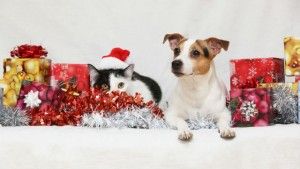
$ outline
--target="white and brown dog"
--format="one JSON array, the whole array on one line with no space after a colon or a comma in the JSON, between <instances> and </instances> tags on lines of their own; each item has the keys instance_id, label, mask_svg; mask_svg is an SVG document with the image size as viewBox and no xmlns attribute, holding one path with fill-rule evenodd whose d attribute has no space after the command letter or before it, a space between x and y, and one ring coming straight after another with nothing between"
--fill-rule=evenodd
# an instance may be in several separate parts
<instances>
[{"instance_id":1,"label":"white and brown dog","mask_svg":"<svg viewBox=\"0 0 300 169\"><path fill-rule=\"evenodd\" d=\"M227 91L225 85L217 77L213 60L216 55L220 53L221 49L227 50L229 45L228 41L215 38L209 38L205 40L196 40L188 39L177 33L165 35L163 43L168 40L171 49L174 53L174 58L172 62L172 71L178 78L178 82L169 105L170 107L166 110L165 115L167 122L172 126L176 127L179 132L178 138L181 140L190 140L192 137L192 133L189 129L185 120L192 118L196 118L208 115L215 120L222 138L231 138L235 137L235 133L231 127L230 128L231 115L230 111L226 108L226 95Z\"/></svg>"}]
</instances>

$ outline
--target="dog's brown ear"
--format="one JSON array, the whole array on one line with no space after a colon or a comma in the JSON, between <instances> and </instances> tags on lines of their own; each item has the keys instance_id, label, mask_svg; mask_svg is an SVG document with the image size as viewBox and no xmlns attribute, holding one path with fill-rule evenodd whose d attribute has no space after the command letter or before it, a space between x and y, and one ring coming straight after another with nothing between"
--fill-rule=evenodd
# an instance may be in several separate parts
<instances>
[{"instance_id":1,"label":"dog's brown ear","mask_svg":"<svg viewBox=\"0 0 300 169\"><path fill-rule=\"evenodd\" d=\"M207 43L209 49L212 55L214 56L220 53L220 52L222 48L226 51L228 50L229 45L229 41L224 40L212 37L210 38L209 38L205 40Z\"/></svg>"},{"instance_id":2,"label":"dog's brown ear","mask_svg":"<svg viewBox=\"0 0 300 169\"><path fill-rule=\"evenodd\" d=\"M168 39L171 50L173 50L178 47L180 41L186 38L183 37L185 36L180 35L182 34L177 33L173 33L171 34L167 34L164 36L163 43L165 43Z\"/></svg>"}]
</instances>

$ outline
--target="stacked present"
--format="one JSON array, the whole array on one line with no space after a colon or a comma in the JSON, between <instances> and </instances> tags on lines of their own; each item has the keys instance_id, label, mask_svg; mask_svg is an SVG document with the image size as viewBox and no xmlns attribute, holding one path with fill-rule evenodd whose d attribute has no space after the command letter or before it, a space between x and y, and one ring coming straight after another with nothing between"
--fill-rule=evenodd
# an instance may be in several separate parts
<instances>
[{"instance_id":1,"label":"stacked present","mask_svg":"<svg viewBox=\"0 0 300 169\"><path fill-rule=\"evenodd\" d=\"M266 126L272 124L286 124L298 122L298 109L300 109L298 98L299 88L297 82L285 83L285 75L290 76L300 74L300 42L292 38L285 38L285 47L286 61L279 58L264 58L242 59L235 59L230 61L231 74L230 81L230 100L229 108L232 113L232 121L234 126ZM297 54L297 48L299 49Z\"/></svg>"},{"instance_id":2,"label":"stacked present","mask_svg":"<svg viewBox=\"0 0 300 169\"><path fill-rule=\"evenodd\" d=\"M16 105L21 86L23 80L36 81L49 84L50 82L50 71L51 61L48 59L44 59L47 55L47 51L40 46L21 45L15 48L11 53L12 58L4 59L3 66L4 69L3 78L1 82L4 88L3 98L3 102L4 106L14 106Z\"/></svg>"}]
</instances>

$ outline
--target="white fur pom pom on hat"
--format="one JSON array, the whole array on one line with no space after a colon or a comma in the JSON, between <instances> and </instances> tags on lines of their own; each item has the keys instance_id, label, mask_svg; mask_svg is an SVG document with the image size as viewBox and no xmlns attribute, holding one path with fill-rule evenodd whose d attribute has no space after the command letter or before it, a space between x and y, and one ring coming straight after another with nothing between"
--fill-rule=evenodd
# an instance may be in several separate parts
<instances>
[{"instance_id":1,"label":"white fur pom pom on hat","mask_svg":"<svg viewBox=\"0 0 300 169\"><path fill-rule=\"evenodd\" d=\"M116 69L120 68L123 69L125 68L130 64L126 63L127 58L129 57L130 51L129 51L125 49L117 48L113 48L110 53L111 54L105 55L107 56L102 56L102 58L99 64L97 64L97 67L101 69Z\"/></svg>"}]
</instances>

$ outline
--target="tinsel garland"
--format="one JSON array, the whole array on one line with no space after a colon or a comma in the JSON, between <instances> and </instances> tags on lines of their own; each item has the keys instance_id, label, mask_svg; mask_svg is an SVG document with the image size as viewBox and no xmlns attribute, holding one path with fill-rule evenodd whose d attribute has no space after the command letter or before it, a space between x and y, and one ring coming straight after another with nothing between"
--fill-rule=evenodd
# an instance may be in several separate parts
<instances>
[{"instance_id":1,"label":"tinsel garland","mask_svg":"<svg viewBox=\"0 0 300 169\"><path fill-rule=\"evenodd\" d=\"M131 128L154 129L162 129L171 128L164 119L156 116L152 114L150 108L133 108L128 109L124 109L116 113L113 113L109 116L99 112L85 113L82 119L81 126L85 127L106 128ZM208 129L213 128L217 128L212 118L204 117L200 118L191 120L187 120L188 126L191 130L196 130L206 128Z\"/></svg>"},{"instance_id":2,"label":"tinsel garland","mask_svg":"<svg viewBox=\"0 0 300 169\"><path fill-rule=\"evenodd\" d=\"M98 112L89 113L85 113L82 119L82 126L90 127L105 128L141 128L146 129L163 128L167 128L168 126L164 119L153 115L150 109L148 108L133 108L133 107L128 109L124 109L116 113L111 113L110 117L105 114Z\"/></svg>"},{"instance_id":3,"label":"tinsel garland","mask_svg":"<svg viewBox=\"0 0 300 169\"><path fill-rule=\"evenodd\" d=\"M275 111L276 109L274 120L273 118L274 123L283 123L281 124L295 123L297 122L298 106L298 102L297 97L293 92L289 86L281 85L273 88L272 92L273 102L273 107Z\"/></svg>"},{"instance_id":4,"label":"tinsel garland","mask_svg":"<svg viewBox=\"0 0 300 169\"><path fill-rule=\"evenodd\" d=\"M25 126L29 125L30 119L26 112L21 110L17 108L5 107L1 107L0 110L0 125L3 126Z\"/></svg>"},{"instance_id":5,"label":"tinsel garland","mask_svg":"<svg viewBox=\"0 0 300 169\"><path fill-rule=\"evenodd\" d=\"M70 125L101 128L134 128L153 129L170 128L170 127L163 118L162 110L152 102L145 103L139 94L132 96L122 93L115 92L111 93L104 93L100 91L95 91L89 96L80 95L80 97L72 95L67 92L58 92L54 98L52 103L45 106L31 108L27 108L23 111L15 108L2 108L0 111L0 124L4 126L36 125L56 125L60 126L65 125ZM215 125L212 119L203 119L189 120L187 122L190 129L195 130L202 128L215 128Z\"/></svg>"}]
</instances>

